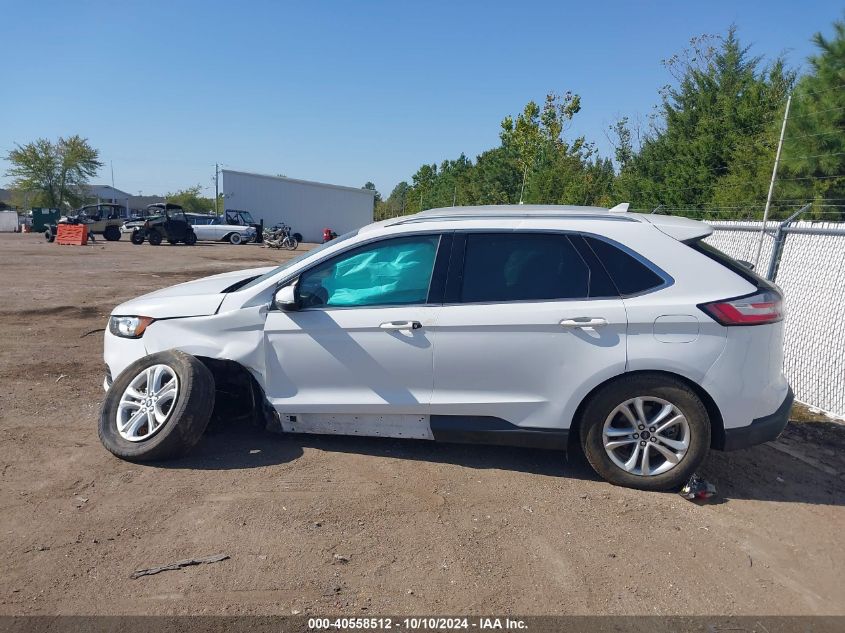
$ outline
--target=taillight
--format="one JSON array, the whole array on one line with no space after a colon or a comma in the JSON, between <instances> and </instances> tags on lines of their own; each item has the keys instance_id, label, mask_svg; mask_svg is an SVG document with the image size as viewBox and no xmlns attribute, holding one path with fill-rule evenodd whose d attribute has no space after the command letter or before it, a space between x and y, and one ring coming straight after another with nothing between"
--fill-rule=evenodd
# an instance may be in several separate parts
<instances>
[{"instance_id":1,"label":"taillight","mask_svg":"<svg viewBox=\"0 0 845 633\"><path fill-rule=\"evenodd\" d=\"M702 304L697 306L721 324L726 326L767 324L780 321L784 318L783 301L781 295L773 290L763 290L755 294L747 296Z\"/></svg>"}]
</instances>

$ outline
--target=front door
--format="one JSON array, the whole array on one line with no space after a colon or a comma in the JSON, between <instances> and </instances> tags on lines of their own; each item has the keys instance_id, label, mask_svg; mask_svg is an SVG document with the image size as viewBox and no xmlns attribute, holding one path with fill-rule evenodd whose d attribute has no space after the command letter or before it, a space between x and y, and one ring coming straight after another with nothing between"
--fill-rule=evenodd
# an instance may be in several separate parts
<instances>
[{"instance_id":1,"label":"front door","mask_svg":"<svg viewBox=\"0 0 845 633\"><path fill-rule=\"evenodd\" d=\"M483 431L506 430L512 426L560 430L568 429L575 409L595 382L624 372L626 360L626 314L621 298L597 260L592 260L580 236L561 233L512 232L456 234L453 250L457 254L450 269L445 303L437 317L434 369L435 379L431 411L445 437L454 429Z\"/></svg>"},{"instance_id":2,"label":"front door","mask_svg":"<svg viewBox=\"0 0 845 633\"><path fill-rule=\"evenodd\" d=\"M281 415L283 427L289 431L415 437L430 437L428 417L433 381L433 329L437 308L430 303L429 296L441 236L429 234L382 239L344 252L302 273L296 285L302 308L291 312L271 310L266 317L265 333L267 396Z\"/></svg>"}]
</instances>

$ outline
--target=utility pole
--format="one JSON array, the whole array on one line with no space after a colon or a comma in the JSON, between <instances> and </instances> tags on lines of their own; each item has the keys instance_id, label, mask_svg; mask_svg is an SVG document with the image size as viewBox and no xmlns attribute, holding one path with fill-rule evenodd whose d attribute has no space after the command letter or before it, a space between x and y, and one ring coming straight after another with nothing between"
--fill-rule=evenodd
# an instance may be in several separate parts
<instances>
[{"instance_id":1,"label":"utility pole","mask_svg":"<svg viewBox=\"0 0 845 633\"><path fill-rule=\"evenodd\" d=\"M220 215L219 210L219 164L215 162L215 213L218 217Z\"/></svg>"},{"instance_id":2,"label":"utility pole","mask_svg":"<svg viewBox=\"0 0 845 633\"><path fill-rule=\"evenodd\" d=\"M789 114L792 96L793 95L789 94L787 101L781 130L774 163L773 170L764 211L763 220L754 263L755 270L758 268L761 254L763 239L764 239L770 207L777 175L777 172Z\"/></svg>"}]
</instances>

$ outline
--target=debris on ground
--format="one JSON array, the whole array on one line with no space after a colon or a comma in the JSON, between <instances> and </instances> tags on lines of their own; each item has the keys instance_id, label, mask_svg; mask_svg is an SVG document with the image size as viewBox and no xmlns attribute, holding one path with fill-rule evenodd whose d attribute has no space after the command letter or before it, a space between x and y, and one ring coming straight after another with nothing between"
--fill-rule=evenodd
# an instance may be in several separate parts
<instances>
[{"instance_id":1,"label":"debris on ground","mask_svg":"<svg viewBox=\"0 0 845 633\"><path fill-rule=\"evenodd\" d=\"M63 379L67 377L66 375L62 374L54 381L57 383L61 381Z\"/></svg>"},{"instance_id":2,"label":"debris on ground","mask_svg":"<svg viewBox=\"0 0 845 633\"><path fill-rule=\"evenodd\" d=\"M347 563L350 561L349 557L335 553L334 555L333 553L333 558L335 562L343 564Z\"/></svg>"},{"instance_id":3,"label":"debris on ground","mask_svg":"<svg viewBox=\"0 0 845 633\"><path fill-rule=\"evenodd\" d=\"M187 559L163 566L136 570L130 576L131 579L136 579L144 576L157 574L166 571L176 570L190 566L219 562L231 558L225 554L219 554L202 558Z\"/></svg>"},{"instance_id":4,"label":"debris on ground","mask_svg":"<svg viewBox=\"0 0 845 633\"><path fill-rule=\"evenodd\" d=\"M708 499L716 494L716 489L714 485L698 475L694 473L681 490L679 494L686 499L694 501Z\"/></svg>"}]
</instances>

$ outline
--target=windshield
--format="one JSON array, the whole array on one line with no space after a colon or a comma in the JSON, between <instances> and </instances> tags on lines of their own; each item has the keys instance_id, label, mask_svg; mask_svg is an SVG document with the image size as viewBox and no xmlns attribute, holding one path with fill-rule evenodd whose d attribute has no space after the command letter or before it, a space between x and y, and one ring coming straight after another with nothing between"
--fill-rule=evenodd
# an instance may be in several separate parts
<instances>
[{"instance_id":1,"label":"windshield","mask_svg":"<svg viewBox=\"0 0 845 633\"><path fill-rule=\"evenodd\" d=\"M359 231L355 230L337 237L333 240L326 242L287 261L283 264L253 279L248 283L238 289L240 290L247 289L259 284L272 277L293 266L306 258L318 253L327 248L356 236Z\"/></svg>"}]
</instances>

